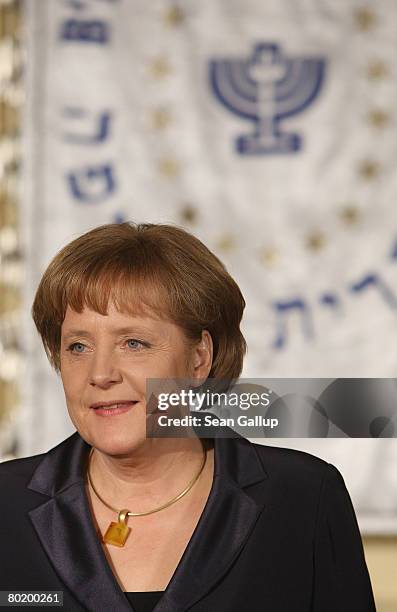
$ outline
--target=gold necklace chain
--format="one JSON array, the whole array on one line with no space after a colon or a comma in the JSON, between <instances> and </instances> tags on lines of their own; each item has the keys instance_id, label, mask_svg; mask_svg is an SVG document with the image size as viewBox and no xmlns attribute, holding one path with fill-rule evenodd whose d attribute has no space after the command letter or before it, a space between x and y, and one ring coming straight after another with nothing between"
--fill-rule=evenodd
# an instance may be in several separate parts
<instances>
[{"instance_id":1,"label":"gold necklace chain","mask_svg":"<svg viewBox=\"0 0 397 612\"><path fill-rule=\"evenodd\" d=\"M168 507L180 499L188 493L198 479L202 472L206 463L207 455L207 450L204 446L204 454L202 464L199 471L196 476L192 479L184 490L175 497L169 501L153 510L141 512L133 512L129 511L124 514L131 516L142 516L157 512ZM88 465L87 474L89 482L95 494L100 501L107 507L115 512L119 513L120 511L109 504L100 496L93 484L91 479L90 470L91 457L94 450L94 446L90 452L88 461Z\"/></svg>"}]
</instances>

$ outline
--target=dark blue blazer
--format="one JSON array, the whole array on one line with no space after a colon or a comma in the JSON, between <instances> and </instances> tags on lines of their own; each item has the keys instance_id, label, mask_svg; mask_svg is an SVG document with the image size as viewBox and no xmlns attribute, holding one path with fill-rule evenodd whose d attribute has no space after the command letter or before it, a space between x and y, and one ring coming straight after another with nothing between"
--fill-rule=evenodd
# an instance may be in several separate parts
<instances>
[{"instance_id":1,"label":"dark blue blazer","mask_svg":"<svg viewBox=\"0 0 397 612\"><path fill-rule=\"evenodd\" d=\"M215 438L215 469L213 485L203 513L179 564L154 612L374 612L375 606L356 517L342 477L333 465L304 452L254 444L241 437L231 438ZM85 489L85 468L90 447L77 432L47 453L0 464L0 590L61 590L64 594L64 611L131 612L131 608L108 563L93 522Z\"/></svg>"}]
</instances>

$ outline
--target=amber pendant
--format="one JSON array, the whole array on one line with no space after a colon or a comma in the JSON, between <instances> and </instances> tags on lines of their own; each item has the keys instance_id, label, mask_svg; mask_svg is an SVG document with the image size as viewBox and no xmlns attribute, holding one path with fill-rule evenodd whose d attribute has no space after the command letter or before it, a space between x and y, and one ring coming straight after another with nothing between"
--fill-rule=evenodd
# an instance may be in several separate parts
<instances>
[{"instance_id":1,"label":"amber pendant","mask_svg":"<svg viewBox=\"0 0 397 612\"><path fill-rule=\"evenodd\" d=\"M128 516L128 509L124 509L119 512L118 517L118 523L112 521L103 537L103 542L109 544L119 547L123 547L126 541L131 530L131 528L126 524L126 520Z\"/></svg>"}]
</instances>

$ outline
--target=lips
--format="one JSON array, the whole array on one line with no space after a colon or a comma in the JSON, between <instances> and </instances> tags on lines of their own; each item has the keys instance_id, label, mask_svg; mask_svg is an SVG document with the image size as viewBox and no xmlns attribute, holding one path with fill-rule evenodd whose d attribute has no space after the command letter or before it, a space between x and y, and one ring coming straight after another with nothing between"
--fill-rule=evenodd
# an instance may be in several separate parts
<instances>
[{"instance_id":1,"label":"lips","mask_svg":"<svg viewBox=\"0 0 397 612\"><path fill-rule=\"evenodd\" d=\"M96 417L105 417L110 417L117 418L117 416L127 414L132 410L133 406L138 402L134 401L119 400L114 402L104 402L98 403L91 405Z\"/></svg>"},{"instance_id":2,"label":"lips","mask_svg":"<svg viewBox=\"0 0 397 612\"><path fill-rule=\"evenodd\" d=\"M115 401L101 402L95 403L90 406L90 408L95 409L114 409L122 407L126 407L126 406L135 404L138 401L130 400L113 400Z\"/></svg>"}]
</instances>

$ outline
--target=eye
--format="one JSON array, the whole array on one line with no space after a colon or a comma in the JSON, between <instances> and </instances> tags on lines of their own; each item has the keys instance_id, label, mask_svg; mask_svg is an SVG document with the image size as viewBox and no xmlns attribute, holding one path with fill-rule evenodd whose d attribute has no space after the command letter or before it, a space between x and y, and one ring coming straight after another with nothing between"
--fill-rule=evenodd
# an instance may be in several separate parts
<instances>
[{"instance_id":1,"label":"eye","mask_svg":"<svg viewBox=\"0 0 397 612\"><path fill-rule=\"evenodd\" d=\"M143 343L138 340L134 339L129 339L128 341L127 339L127 344L128 344L130 348L137 348L136 346L134 347L131 346L130 343L135 343L140 345L143 346Z\"/></svg>"},{"instance_id":2,"label":"eye","mask_svg":"<svg viewBox=\"0 0 397 612\"><path fill-rule=\"evenodd\" d=\"M81 353L84 351L79 349L84 349L85 345L79 342L74 342L76 343L72 343L67 349L69 351L73 353ZM77 348L77 350L73 350L76 348Z\"/></svg>"}]
</instances>

